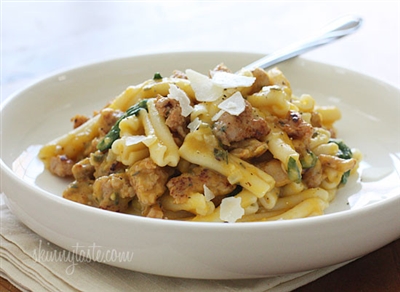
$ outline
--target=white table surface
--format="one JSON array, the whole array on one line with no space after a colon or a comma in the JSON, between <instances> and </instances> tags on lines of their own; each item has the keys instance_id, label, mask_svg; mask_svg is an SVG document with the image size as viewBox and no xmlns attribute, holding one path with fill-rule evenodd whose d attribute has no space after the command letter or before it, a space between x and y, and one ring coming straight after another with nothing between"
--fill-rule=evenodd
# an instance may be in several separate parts
<instances>
[{"instance_id":1,"label":"white table surface","mask_svg":"<svg viewBox=\"0 0 400 292\"><path fill-rule=\"evenodd\" d=\"M363 27L353 35L305 54L307 58L349 68L380 79L400 87L400 1L337 1L331 2L241 1L164 1L152 2L72 1L2 1L1 3L1 79L2 87L1 91L3 100L13 92L32 82L56 71L84 64L123 56L170 51L194 51L199 50L246 51L268 53L309 36L333 19L346 14L358 15L364 19Z\"/></svg>"}]
</instances>

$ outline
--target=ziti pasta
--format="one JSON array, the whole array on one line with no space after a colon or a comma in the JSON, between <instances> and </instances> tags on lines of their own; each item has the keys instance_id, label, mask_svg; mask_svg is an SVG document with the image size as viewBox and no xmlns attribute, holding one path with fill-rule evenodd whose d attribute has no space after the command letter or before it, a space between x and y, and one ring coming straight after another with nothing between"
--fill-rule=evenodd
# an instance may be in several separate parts
<instances>
[{"instance_id":1,"label":"ziti pasta","mask_svg":"<svg viewBox=\"0 0 400 292\"><path fill-rule=\"evenodd\" d=\"M356 151L352 151L342 140L337 139L334 124L341 116L337 107L319 107L310 95L295 96L287 79L277 67L267 71L258 68L252 71L243 70L238 73L232 73L221 63L206 75L189 69L184 72L175 71L172 76L164 78L157 72L153 78L138 85L129 87L91 118L78 115L73 118L74 129L41 148L39 155L49 171L60 177L73 177L73 182L64 190L63 197L76 202L103 209L155 218L200 221L225 222L262 221L300 218L322 214L334 198L338 188L346 183L349 175L356 170L361 155Z\"/></svg>"}]
</instances>

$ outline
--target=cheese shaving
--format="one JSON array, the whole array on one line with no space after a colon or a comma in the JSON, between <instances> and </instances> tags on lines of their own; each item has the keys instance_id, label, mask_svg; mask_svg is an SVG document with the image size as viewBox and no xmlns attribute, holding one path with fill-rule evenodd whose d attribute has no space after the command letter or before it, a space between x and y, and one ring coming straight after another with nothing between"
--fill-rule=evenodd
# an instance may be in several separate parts
<instances>
[{"instance_id":1,"label":"cheese shaving","mask_svg":"<svg viewBox=\"0 0 400 292\"><path fill-rule=\"evenodd\" d=\"M199 128L202 122L197 116L192 122L187 125L187 126L190 130L190 132L194 132L195 131Z\"/></svg>"},{"instance_id":2,"label":"cheese shaving","mask_svg":"<svg viewBox=\"0 0 400 292\"><path fill-rule=\"evenodd\" d=\"M223 110L221 110L215 114L212 118L211 120L213 121L217 121L222 115L222 114L226 112Z\"/></svg>"},{"instance_id":3,"label":"cheese shaving","mask_svg":"<svg viewBox=\"0 0 400 292\"><path fill-rule=\"evenodd\" d=\"M215 101L223 95L223 88L217 85L207 76L190 69L187 69L185 72L188 78L191 83L192 88L195 93L196 99L201 102L211 102Z\"/></svg>"},{"instance_id":4,"label":"cheese shaving","mask_svg":"<svg viewBox=\"0 0 400 292\"><path fill-rule=\"evenodd\" d=\"M133 136L125 136L120 139L124 140L126 146L129 146L138 144L146 140L148 137L144 135L137 135Z\"/></svg>"},{"instance_id":5,"label":"cheese shaving","mask_svg":"<svg viewBox=\"0 0 400 292\"><path fill-rule=\"evenodd\" d=\"M255 81L256 79L255 77L251 77L230 73L221 71L217 71L216 73L215 71L212 77L212 81L217 85L223 88L231 88L244 87L248 87L252 85Z\"/></svg>"},{"instance_id":6,"label":"cheese shaving","mask_svg":"<svg viewBox=\"0 0 400 292\"><path fill-rule=\"evenodd\" d=\"M215 198L215 196L213 192L205 185L203 185L204 193L204 194L206 201L210 201Z\"/></svg>"},{"instance_id":7,"label":"cheese shaving","mask_svg":"<svg viewBox=\"0 0 400 292\"><path fill-rule=\"evenodd\" d=\"M178 101L181 107L181 110L182 116L187 117L193 111L193 107L190 104L190 100L186 93L175 85L176 84L171 84L169 90L168 98L174 99Z\"/></svg>"},{"instance_id":8,"label":"cheese shaving","mask_svg":"<svg viewBox=\"0 0 400 292\"><path fill-rule=\"evenodd\" d=\"M227 197L222 200L220 206L220 219L226 222L233 223L235 222L242 217L245 213L245 212L241 205L241 198L239 197Z\"/></svg>"},{"instance_id":9,"label":"cheese shaving","mask_svg":"<svg viewBox=\"0 0 400 292\"><path fill-rule=\"evenodd\" d=\"M219 104L218 107L219 108L227 112L232 115L236 116L242 113L245 109L246 104L244 99L240 92L235 92L233 95Z\"/></svg>"}]
</instances>

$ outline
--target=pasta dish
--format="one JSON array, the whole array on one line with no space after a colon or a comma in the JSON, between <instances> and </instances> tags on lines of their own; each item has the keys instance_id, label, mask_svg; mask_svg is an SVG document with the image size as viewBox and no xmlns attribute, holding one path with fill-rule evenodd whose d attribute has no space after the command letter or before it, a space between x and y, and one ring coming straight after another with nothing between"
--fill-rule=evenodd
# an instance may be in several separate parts
<instances>
[{"instance_id":1,"label":"pasta dish","mask_svg":"<svg viewBox=\"0 0 400 292\"><path fill-rule=\"evenodd\" d=\"M62 194L64 198L83 204L107 210L160 219L217 222L245 222L293 219L321 215L335 197L339 188L346 184L349 176L356 171L361 155L338 138L334 124L342 115L336 106L319 106L310 94L294 95L290 83L278 67L267 71L259 68L233 73L221 63L205 75L190 69L183 71L174 71L170 77L164 77L157 73L150 79L138 85L130 86L91 117L77 115L72 118L73 127L71 131L42 147L39 156L49 171L60 177L71 177L72 181Z\"/></svg>"}]
</instances>

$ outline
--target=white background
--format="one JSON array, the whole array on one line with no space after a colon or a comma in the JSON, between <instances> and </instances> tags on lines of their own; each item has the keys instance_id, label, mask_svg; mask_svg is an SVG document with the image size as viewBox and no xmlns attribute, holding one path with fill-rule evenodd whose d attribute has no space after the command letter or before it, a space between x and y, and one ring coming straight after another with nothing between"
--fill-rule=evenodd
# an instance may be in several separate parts
<instances>
[{"instance_id":1,"label":"white background","mask_svg":"<svg viewBox=\"0 0 400 292\"><path fill-rule=\"evenodd\" d=\"M205 50L262 52L266 54L311 35L327 23L340 16L350 14L361 16L364 20L362 28L353 35L305 54L306 58L352 69L377 78L400 87L400 1L289 1L157 1L138 2L108 1L1 1L1 66L2 100L6 99L10 94L32 82L56 71L84 64L123 56L170 51L192 51Z\"/></svg>"}]
</instances>

